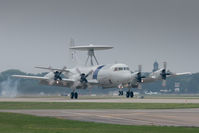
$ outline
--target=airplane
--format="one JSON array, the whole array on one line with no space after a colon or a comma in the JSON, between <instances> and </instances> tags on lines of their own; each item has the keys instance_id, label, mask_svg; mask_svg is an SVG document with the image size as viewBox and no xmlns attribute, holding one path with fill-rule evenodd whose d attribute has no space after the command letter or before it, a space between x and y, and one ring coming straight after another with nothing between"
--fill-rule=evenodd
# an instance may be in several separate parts
<instances>
[{"instance_id":1,"label":"airplane","mask_svg":"<svg viewBox=\"0 0 199 133\"><path fill-rule=\"evenodd\" d=\"M59 86L73 89L70 95L71 100L72 99L78 99L78 94L75 89L84 89L91 88L97 86L105 89L108 88L119 88L119 95L123 95L123 93L122 89L124 88L128 88L126 95L127 98L131 98L135 96L131 88L141 88L141 84L151 82L153 82L157 80L163 80L163 82L165 82L167 77L174 76L182 75L187 74L191 74L189 73L173 73L169 71L166 70L166 63L164 64L164 68L158 69L159 70L153 72L148 76L147 77L142 75L141 69L141 65L140 64L137 72L133 72L129 69L128 65L121 63L109 64L103 65L99 65L97 61L97 65L93 65L92 57L91 59L91 66L74 67L74 68L69 69L65 67L62 68L64 69L59 69L48 67L35 67L40 69L49 70L50 72L43 77L37 76L16 75L12 75L12 77L22 78L27 79L34 79L39 80L40 85L41 84L53 86ZM90 46L86 46L89 50L93 52L91 56L94 56L94 51L96 49L108 49L108 47L98 46L88 45ZM76 48L81 49L79 46ZM83 49L86 49L84 45ZM90 53L87 54L91 55ZM64 77L61 76L64 75Z\"/></svg>"}]
</instances>

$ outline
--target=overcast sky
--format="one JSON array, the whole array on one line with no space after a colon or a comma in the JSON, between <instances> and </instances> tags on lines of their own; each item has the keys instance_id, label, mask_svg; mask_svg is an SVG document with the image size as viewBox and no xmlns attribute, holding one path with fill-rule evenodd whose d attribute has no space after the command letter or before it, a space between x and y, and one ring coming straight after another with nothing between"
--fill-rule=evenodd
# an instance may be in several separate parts
<instances>
[{"instance_id":1,"label":"overcast sky","mask_svg":"<svg viewBox=\"0 0 199 133\"><path fill-rule=\"evenodd\" d=\"M75 45L81 45L85 44L110 45L114 46L113 50L96 52L99 62L104 64L118 62L127 63L132 70L137 69L137 65L143 64L143 71L151 71L153 62L156 60L161 64L164 60L168 62L168 67L171 71L180 72L188 71L195 72L199 72L199 7L199 0L0 0L0 71L2 71L13 68L28 72L41 72L33 67L36 66L50 66L60 68L64 66L72 66L68 50L70 38L75 39ZM87 54L81 52L78 55L82 64L84 63Z\"/></svg>"}]
</instances>

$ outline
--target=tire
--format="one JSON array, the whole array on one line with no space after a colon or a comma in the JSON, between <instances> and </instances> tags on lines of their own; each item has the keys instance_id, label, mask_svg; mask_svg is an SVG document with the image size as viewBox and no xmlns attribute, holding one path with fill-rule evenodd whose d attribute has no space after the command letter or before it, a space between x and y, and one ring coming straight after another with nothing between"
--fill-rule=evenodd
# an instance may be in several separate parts
<instances>
[{"instance_id":1,"label":"tire","mask_svg":"<svg viewBox=\"0 0 199 133\"><path fill-rule=\"evenodd\" d=\"M130 92L128 91L127 90L126 97L129 98L129 96Z\"/></svg>"},{"instance_id":2,"label":"tire","mask_svg":"<svg viewBox=\"0 0 199 133\"><path fill-rule=\"evenodd\" d=\"M75 99L78 99L78 93L76 91L74 94Z\"/></svg>"},{"instance_id":3,"label":"tire","mask_svg":"<svg viewBox=\"0 0 199 133\"><path fill-rule=\"evenodd\" d=\"M130 97L133 98L134 96L134 94L132 90L130 93Z\"/></svg>"},{"instance_id":4,"label":"tire","mask_svg":"<svg viewBox=\"0 0 199 133\"><path fill-rule=\"evenodd\" d=\"M73 99L74 97L74 92L71 92L70 98Z\"/></svg>"}]
</instances>

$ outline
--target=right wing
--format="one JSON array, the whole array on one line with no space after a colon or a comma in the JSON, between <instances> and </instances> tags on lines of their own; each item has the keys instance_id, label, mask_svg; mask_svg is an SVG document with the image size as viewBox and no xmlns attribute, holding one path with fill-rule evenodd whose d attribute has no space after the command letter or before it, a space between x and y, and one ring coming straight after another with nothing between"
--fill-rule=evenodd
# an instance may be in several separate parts
<instances>
[{"instance_id":1,"label":"right wing","mask_svg":"<svg viewBox=\"0 0 199 133\"><path fill-rule=\"evenodd\" d=\"M20 75L12 75L12 77L20 78L29 79L33 79L41 81L39 82L47 85L60 86L65 87L69 87L75 83L76 81L74 79L70 79L62 78L62 80L57 82L54 82L54 79L50 79L47 77L34 76ZM98 81L96 80L88 80L88 83L91 85L98 85Z\"/></svg>"},{"instance_id":2,"label":"right wing","mask_svg":"<svg viewBox=\"0 0 199 133\"><path fill-rule=\"evenodd\" d=\"M43 80L52 80L47 77L33 76L19 75L12 75L12 77L22 78L26 79L30 79ZM67 82L74 82L74 80L73 79L69 79L63 78L62 81Z\"/></svg>"},{"instance_id":3,"label":"right wing","mask_svg":"<svg viewBox=\"0 0 199 133\"><path fill-rule=\"evenodd\" d=\"M59 71L66 72L70 72L70 70L66 69L59 69L48 67L44 67L36 66L38 67L34 67L36 68L48 70L55 71Z\"/></svg>"},{"instance_id":4,"label":"right wing","mask_svg":"<svg viewBox=\"0 0 199 133\"><path fill-rule=\"evenodd\" d=\"M20 75L12 75L12 77L21 78L28 79L32 79L39 80L41 84L43 84L53 86L69 87L75 82L73 79L68 79L64 78L63 77L61 81L55 81L54 79L50 79L47 77L32 76Z\"/></svg>"},{"instance_id":5,"label":"right wing","mask_svg":"<svg viewBox=\"0 0 199 133\"><path fill-rule=\"evenodd\" d=\"M93 79L92 80L88 80L88 83L91 85L98 85L99 83L97 80Z\"/></svg>"},{"instance_id":6,"label":"right wing","mask_svg":"<svg viewBox=\"0 0 199 133\"><path fill-rule=\"evenodd\" d=\"M49 78L47 77L33 76L19 75L12 75L12 77L21 78L27 79L31 79L44 80L49 80Z\"/></svg>"}]
</instances>

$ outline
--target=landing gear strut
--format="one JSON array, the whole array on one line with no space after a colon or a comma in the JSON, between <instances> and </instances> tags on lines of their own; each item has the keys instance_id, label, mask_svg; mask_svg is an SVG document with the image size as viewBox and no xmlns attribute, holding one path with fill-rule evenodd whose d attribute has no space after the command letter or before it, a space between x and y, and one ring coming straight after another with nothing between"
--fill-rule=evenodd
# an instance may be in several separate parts
<instances>
[{"instance_id":1,"label":"landing gear strut","mask_svg":"<svg viewBox=\"0 0 199 133\"><path fill-rule=\"evenodd\" d=\"M129 90L126 92L126 97L129 98L133 98L134 96L134 95L133 91Z\"/></svg>"},{"instance_id":2,"label":"landing gear strut","mask_svg":"<svg viewBox=\"0 0 199 133\"><path fill-rule=\"evenodd\" d=\"M70 98L73 99L78 99L78 93L76 92L71 92Z\"/></svg>"}]
</instances>

